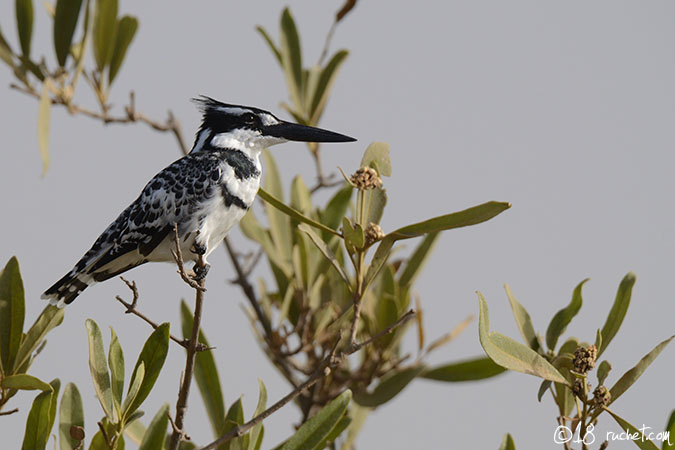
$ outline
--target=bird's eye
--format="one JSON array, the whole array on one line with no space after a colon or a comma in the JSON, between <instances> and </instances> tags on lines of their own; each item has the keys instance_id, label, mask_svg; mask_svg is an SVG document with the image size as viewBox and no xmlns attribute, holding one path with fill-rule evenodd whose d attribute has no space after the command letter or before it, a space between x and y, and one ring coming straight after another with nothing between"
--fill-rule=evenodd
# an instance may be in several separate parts
<instances>
[{"instance_id":1,"label":"bird's eye","mask_svg":"<svg viewBox=\"0 0 675 450\"><path fill-rule=\"evenodd\" d=\"M244 123L253 125L257 123L257 116L252 113L246 113L242 115L242 119L244 122Z\"/></svg>"}]
</instances>

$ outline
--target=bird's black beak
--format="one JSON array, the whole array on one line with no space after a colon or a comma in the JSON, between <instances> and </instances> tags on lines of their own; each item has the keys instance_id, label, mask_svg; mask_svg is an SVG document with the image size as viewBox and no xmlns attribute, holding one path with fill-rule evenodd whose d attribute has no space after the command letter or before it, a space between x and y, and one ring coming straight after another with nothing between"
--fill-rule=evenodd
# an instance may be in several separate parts
<instances>
[{"instance_id":1,"label":"bird's black beak","mask_svg":"<svg viewBox=\"0 0 675 450\"><path fill-rule=\"evenodd\" d=\"M277 124L264 127L263 134L293 141L310 142L352 142L357 140L354 138L330 131L314 127L283 121Z\"/></svg>"}]
</instances>

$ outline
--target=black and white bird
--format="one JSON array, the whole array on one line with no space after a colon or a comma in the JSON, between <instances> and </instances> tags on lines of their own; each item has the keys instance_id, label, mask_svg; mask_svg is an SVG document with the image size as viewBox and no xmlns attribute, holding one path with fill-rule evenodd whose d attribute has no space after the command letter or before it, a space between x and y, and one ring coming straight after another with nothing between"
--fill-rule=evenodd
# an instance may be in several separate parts
<instances>
[{"instance_id":1,"label":"black and white bird","mask_svg":"<svg viewBox=\"0 0 675 450\"><path fill-rule=\"evenodd\" d=\"M42 298L60 307L70 304L86 288L97 282L101 282L147 262L173 262L171 250L174 246L174 222L178 228L181 250L186 260L197 261L200 254L205 259L241 219L252 205L260 185L261 171L260 154L264 148L288 141L319 142L350 142L356 139L338 133L280 120L269 112L256 108L222 103L208 97L195 99L203 114L203 120L190 153L171 164L149 181L138 198L113 221L78 262L72 270L43 293ZM207 263L202 271L195 270L197 278L205 276L209 267Z\"/></svg>"}]
</instances>

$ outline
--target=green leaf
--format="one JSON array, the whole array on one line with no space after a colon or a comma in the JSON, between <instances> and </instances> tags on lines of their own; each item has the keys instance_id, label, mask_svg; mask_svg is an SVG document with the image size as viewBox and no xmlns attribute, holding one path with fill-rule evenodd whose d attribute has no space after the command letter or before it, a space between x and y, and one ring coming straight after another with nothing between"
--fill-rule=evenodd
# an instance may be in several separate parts
<instances>
[{"instance_id":1,"label":"green leaf","mask_svg":"<svg viewBox=\"0 0 675 450\"><path fill-rule=\"evenodd\" d=\"M268 218L270 233L275 246L280 250L281 256L290 261L292 238L291 229L289 217L281 211L275 208L268 202L265 206L265 211ZM275 161L271 153L266 149L263 154L266 172L264 184L269 193L283 203L284 199L281 178Z\"/></svg>"},{"instance_id":2,"label":"green leaf","mask_svg":"<svg viewBox=\"0 0 675 450\"><path fill-rule=\"evenodd\" d=\"M23 56L27 60L30 55L33 26L34 15L33 2L32 0L15 0L15 6L17 29Z\"/></svg>"},{"instance_id":3,"label":"green leaf","mask_svg":"<svg viewBox=\"0 0 675 450\"><path fill-rule=\"evenodd\" d=\"M225 417L225 405L219 375L212 351L209 350L197 352L195 359L195 371L194 376L210 421L213 432L216 437L220 436L224 433ZM180 306L182 331L184 339L190 339L192 335L193 323L193 315L189 307L183 299ZM200 329L199 336L199 342L209 348L209 343L204 333Z\"/></svg>"},{"instance_id":4,"label":"green leaf","mask_svg":"<svg viewBox=\"0 0 675 450\"><path fill-rule=\"evenodd\" d=\"M271 50L275 56L279 64L282 65L281 55L278 49L273 41L269 35L266 31L262 26L256 26L256 29L266 42Z\"/></svg>"},{"instance_id":5,"label":"green leaf","mask_svg":"<svg viewBox=\"0 0 675 450\"><path fill-rule=\"evenodd\" d=\"M259 397L256 409L252 417L256 417L263 412L266 408L267 400L268 396L265 384L261 379L258 379L259 387ZM259 448L262 442L263 430L263 426L262 421L253 427L250 433L250 444L248 448L252 450Z\"/></svg>"},{"instance_id":6,"label":"green leaf","mask_svg":"<svg viewBox=\"0 0 675 450\"><path fill-rule=\"evenodd\" d=\"M510 433L507 433L504 437L500 445L499 450L516 450L515 444L513 438Z\"/></svg>"},{"instance_id":7,"label":"green leaf","mask_svg":"<svg viewBox=\"0 0 675 450\"><path fill-rule=\"evenodd\" d=\"M512 339L497 332L489 332L489 314L487 304L482 294L478 291L479 303L479 336L481 345L489 357L497 364L508 369L537 376L541 378L546 379L566 385L567 381L558 370L549 363L546 359L530 348Z\"/></svg>"},{"instance_id":8,"label":"green leaf","mask_svg":"<svg viewBox=\"0 0 675 450\"><path fill-rule=\"evenodd\" d=\"M363 392L354 395L354 401L362 406L369 407L377 407L391 400L397 395L416 377L425 370L425 366L418 365L400 370L391 371L383 377L372 393Z\"/></svg>"},{"instance_id":9,"label":"green leaf","mask_svg":"<svg viewBox=\"0 0 675 450\"><path fill-rule=\"evenodd\" d=\"M109 372L107 367L102 337L100 329L96 323L92 319L87 319L85 323L88 335L89 345L89 363L90 371L97 397L104 411L106 416L111 423L116 423L117 418L113 408L112 391Z\"/></svg>"},{"instance_id":10,"label":"green leaf","mask_svg":"<svg viewBox=\"0 0 675 450\"><path fill-rule=\"evenodd\" d=\"M615 384L610 390L612 403L617 399L635 383L649 366L661 352L675 337L674 335L660 343L639 361L636 365L625 373Z\"/></svg>"},{"instance_id":11,"label":"green leaf","mask_svg":"<svg viewBox=\"0 0 675 450\"><path fill-rule=\"evenodd\" d=\"M602 339L602 348L598 348L598 359L608 346L618 331L624 319L630 303L633 287L636 281L636 276L633 272L629 272L622 280L619 286L614 303L611 309L604 325L601 331Z\"/></svg>"},{"instance_id":12,"label":"green leaf","mask_svg":"<svg viewBox=\"0 0 675 450\"><path fill-rule=\"evenodd\" d=\"M41 345L47 333L60 324L63 320L65 310L48 304L26 334L21 343L18 350L14 365L15 370L22 367L25 363L29 362L33 352Z\"/></svg>"},{"instance_id":13,"label":"green leaf","mask_svg":"<svg viewBox=\"0 0 675 450\"><path fill-rule=\"evenodd\" d=\"M269 260L286 274L287 278L291 273L291 268L287 261L282 258L281 253L274 245L267 230L262 227L262 226L251 209L245 215L240 222L240 227L244 235L260 244Z\"/></svg>"},{"instance_id":14,"label":"green leaf","mask_svg":"<svg viewBox=\"0 0 675 450\"><path fill-rule=\"evenodd\" d=\"M333 84L339 69L349 53L347 50L340 50L335 54L322 70L315 90L313 94L312 103L308 112L310 113L310 123L318 123L326 106Z\"/></svg>"},{"instance_id":15,"label":"green leaf","mask_svg":"<svg viewBox=\"0 0 675 450\"><path fill-rule=\"evenodd\" d=\"M369 200L368 205L367 221L370 223L379 224L382 218L387 201L387 197L386 190L378 187L369 191L368 196Z\"/></svg>"},{"instance_id":16,"label":"green leaf","mask_svg":"<svg viewBox=\"0 0 675 450\"><path fill-rule=\"evenodd\" d=\"M289 91L294 104L299 108L302 104L301 94L303 83L302 57L300 45L300 40L294 20L290 12L289 8L285 8L282 14L281 23L281 38L280 51L282 64L286 78Z\"/></svg>"},{"instance_id":17,"label":"green leaf","mask_svg":"<svg viewBox=\"0 0 675 450\"><path fill-rule=\"evenodd\" d=\"M329 260L340 276L351 293L351 284L349 278L342 267L340 263L328 246L310 227L304 224L300 224L298 227L299 230L307 234L311 240L324 256Z\"/></svg>"},{"instance_id":18,"label":"green leaf","mask_svg":"<svg viewBox=\"0 0 675 450\"><path fill-rule=\"evenodd\" d=\"M138 450L151 450L162 449L167 432L168 420L169 404L165 402L153 418L144 435L141 443Z\"/></svg>"},{"instance_id":19,"label":"green leaf","mask_svg":"<svg viewBox=\"0 0 675 450\"><path fill-rule=\"evenodd\" d=\"M511 306L515 321L523 338L527 345L535 351L539 351L540 345L539 340L534 329L529 313L515 297L511 291L509 286L505 283L504 287Z\"/></svg>"},{"instance_id":20,"label":"green leaf","mask_svg":"<svg viewBox=\"0 0 675 450\"><path fill-rule=\"evenodd\" d=\"M72 427L84 428L84 416L82 400L79 390L75 384L69 382L65 388L61 400L59 412L59 444L61 450L73 450L78 447L80 441L73 438L71 432Z\"/></svg>"},{"instance_id":21,"label":"green leaf","mask_svg":"<svg viewBox=\"0 0 675 450\"><path fill-rule=\"evenodd\" d=\"M355 403L350 406L350 414L352 421L348 429L347 435L341 447L342 450L353 450L355 440L364 424L367 417L373 409L362 407Z\"/></svg>"},{"instance_id":22,"label":"green leaf","mask_svg":"<svg viewBox=\"0 0 675 450\"><path fill-rule=\"evenodd\" d=\"M386 262L391 252L391 250L396 239L387 235L380 243L377 248L366 273L364 284L364 291L375 278Z\"/></svg>"},{"instance_id":23,"label":"green leaf","mask_svg":"<svg viewBox=\"0 0 675 450\"><path fill-rule=\"evenodd\" d=\"M227 412L223 435L229 432L237 426L244 424L244 413L241 398L240 398L231 405ZM244 445L244 441L248 442L251 437L247 435L235 438L225 443L221 448L223 450L237 450L247 448L248 444Z\"/></svg>"},{"instance_id":24,"label":"green leaf","mask_svg":"<svg viewBox=\"0 0 675 450\"><path fill-rule=\"evenodd\" d=\"M116 412L122 412L118 410L122 402L122 397L124 386L124 357L122 349L117 336L111 326L111 339L109 347L108 360L110 371L112 393Z\"/></svg>"},{"instance_id":25,"label":"green leaf","mask_svg":"<svg viewBox=\"0 0 675 450\"><path fill-rule=\"evenodd\" d=\"M134 413L130 408L137 396L145 376L145 367L143 361L136 367L132 376L128 392L121 407L122 415L125 423L131 422L131 417Z\"/></svg>"},{"instance_id":26,"label":"green leaf","mask_svg":"<svg viewBox=\"0 0 675 450\"><path fill-rule=\"evenodd\" d=\"M346 183L342 188L338 190L328 202L321 215L321 221L332 230L336 229L342 222L342 220L345 215L350 202L353 191L353 187Z\"/></svg>"},{"instance_id":27,"label":"green leaf","mask_svg":"<svg viewBox=\"0 0 675 450\"><path fill-rule=\"evenodd\" d=\"M420 272L432 250L440 232L433 232L428 234L423 238L410 257L406 261L405 267L399 278L399 283L402 289L406 289L410 287Z\"/></svg>"},{"instance_id":28,"label":"green leaf","mask_svg":"<svg viewBox=\"0 0 675 450\"><path fill-rule=\"evenodd\" d=\"M26 422L26 427L22 446L22 450L44 450L46 446L54 420L56 400L60 383L57 378L51 382L52 389L40 393L34 400Z\"/></svg>"},{"instance_id":29,"label":"green leaf","mask_svg":"<svg viewBox=\"0 0 675 450\"><path fill-rule=\"evenodd\" d=\"M0 274L0 367L5 368L6 374L13 374L12 368L21 344L25 315L25 295L18 260L14 255L8 262Z\"/></svg>"},{"instance_id":30,"label":"green leaf","mask_svg":"<svg viewBox=\"0 0 675 450\"><path fill-rule=\"evenodd\" d=\"M109 62L112 55L112 51L115 41L115 34L117 22L118 4L118 0L96 0L94 11L93 34L93 47L95 59L98 70L102 72Z\"/></svg>"},{"instance_id":31,"label":"green leaf","mask_svg":"<svg viewBox=\"0 0 675 450\"><path fill-rule=\"evenodd\" d=\"M112 84L124 60L127 51L138 29L138 18L126 15L118 21L115 39L115 43L112 52L109 71L109 85L113 85Z\"/></svg>"},{"instance_id":32,"label":"green leaf","mask_svg":"<svg viewBox=\"0 0 675 450\"><path fill-rule=\"evenodd\" d=\"M670 439L664 439L662 446L662 450L671 450L675 449L675 443L672 439L675 435L675 410L673 410L668 420L664 430L669 433Z\"/></svg>"},{"instance_id":33,"label":"green leaf","mask_svg":"<svg viewBox=\"0 0 675 450\"><path fill-rule=\"evenodd\" d=\"M82 5L82 0L56 0L53 30L53 40L58 63L63 68L66 64L67 58L70 52L73 37Z\"/></svg>"},{"instance_id":34,"label":"green leaf","mask_svg":"<svg viewBox=\"0 0 675 450\"><path fill-rule=\"evenodd\" d=\"M0 386L5 389L34 390L51 391L53 386L31 375L25 374L17 374L15 375L7 376L1 380Z\"/></svg>"},{"instance_id":35,"label":"green leaf","mask_svg":"<svg viewBox=\"0 0 675 450\"><path fill-rule=\"evenodd\" d=\"M296 210L286 205L281 201L276 198L262 188L260 188L258 192L259 197L272 206L287 215L299 221L307 224L326 232L339 236L338 232L324 225L305 216Z\"/></svg>"},{"instance_id":36,"label":"green leaf","mask_svg":"<svg viewBox=\"0 0 675 450\"><path fill-rule=\"evenodd\" d=\"M465 210L437 217L421 222L409 225L398 229L387 235L397 240L416 237L427 233L463 227L478 224L487 221L511 207L510 203L491 201Z\"/></svg>"},{"instance_id":37,"label":"green leaf","mask_svg":"<svg viewBox=\"0 0 675 450\"><path fill-rule=\"evenodd\" d=\"M129 414L137 410L151 391L160 373L167 355L169 343L169 323L163 323L152 333L146 341L141 352L134 368L134 373L139 365L143 363L145 367L145 375L142 382L136 397L128 409Z\"/></svg>"},{"instance_id":38,"label":"green leaf","mask_svg":"<svg viewBox=\"0 0 675 450\"><path fill-rule=\"evenodd\" d=\"M38 141L42 164L42 177L46 174L50 162L49 151L49 135L51 108L50 87L52 86L52 82L50 78L46 78L43 83L38 110L38 119L37 123L38 127L37 133Z\"/></svg>"},{"instance_id":39,"label":"green leaf","mask_svg":"<svg viewBox=\"0 0 675 450\"><path fill-rule=\"evenodd\" d=\"M625 433L627 430L631 435L636 434L637 438L631 441L642 450L658 450L658 447L650 440L638 429L630 423L624 419L614 413L608 409L604 408L615 420L620 426L621 432Z\"/></svg>"},{"instance_id":40,"label":"green leaf","mask_svg":"<svg viewBox=\"0 0 675 450\"><path fill-rule=\"evenodd\" d=\"M0 29L0 59L4 60L12 69L16 68L14 60L13 52L11 48L3 35Z\"/></svg>"},{"instance_id":41,"label":"green leaf","mask_svg":"<svg viewBox=\"0 0 675 450\"><path fill-rule=\"evenodd\" d=\"M566 329L568 325L581 308L582 304L582 290L583 286L589 279L587 278L579 283L574 290L572 298L568 306L562 309L556 313L549 324L546 333L546 342L549 350L554 351L558 340L560 336Z\"/></svg>"},{"instance_id":42,"label":"green leaf","mask_svg":"<svg viewBox=\"0 0 675 450\"><path fill-rule=\"evenodd\" d=\"M281 450L313 450L327 437L340 421L345 414L352 396L351 390L346 390L330 402L316 414L303 424L291 438L282 445Z\"/></svg>"},{"instance_id":43,"label":"green leaf","mask_svg":"<svg viewBox=\"0 0 675 450\"><path fill-rule=\"evenodd\" d=\"M306 215L311 215L312 209L311 194L304 181L300 175L296 175L293 179L291 186L291 207Z\"/></svg>"},{"instance_id":44,"label":"green leaf","mask_svg":"<svg viewBox=\"0 0 675 450\"><path fill-rule=\"evenodd\" d=\"M392 172L390 153L389 144L385 142L373 142L368 146L360 163L360 167L371 167L377 171L379 176L391 176Z\"/></svg>"},{"instance_id":45,"label":"green leaf","mask_svg":"<svg viewBox=\"0 0 675 450\"><path fill-rule=\"evenodd\" d=\"M420 377L440 381L451 382L474 381L489 378L503 373L506 369L498 365L488 358L483 357L455 363L451 363L426 370L420 374Z\"/></svg>"},{"instance_id":46,"label":"green leaf","mask_svg":"<svg viewBox=\"0 0 675 450\"><path fill-rule=\"evenodd\" d=\"M603 385L605 380L609 373L612 367L610 363L608 361L604 360L598 365L597 373L596 373L598 381L598 385Z\"/></svg>"},{"instance_id":47,"label":"green leaf","mask_svg":"<svg viewBox=\"0 0 675 450\"><path fill-rule=\"evenodd\" d=\"M550 380L543 380L538 390L537 397L537 398L540 403L543 397L550 387L552 383Z\"/></svg>"},{"instance_id":48,"label":"green leaf","mask_svg":"<svg viewBox=\"0 0 675 450\"><path fill-rule=\"evenodd\" d=\"M345 414L340 420L333 428L328 435L324 437L322 441L313 448L317 450L325 449L328 443L334 442L347 428L351 423L352 419Z\"/></svg>"},{"instance_id":49,"label":"green leaf","mask_svg":"<svg viewBox=\"0 0 675 450\"><path fill-rule=\"evenodd\" d=\"M356 223L352 225L349 219L345 217L343 219L343 223L342 232L346 241L354 247L359 249L365 247L365 236L364 231L360 224Z\"/></svg>"}]
</instances>

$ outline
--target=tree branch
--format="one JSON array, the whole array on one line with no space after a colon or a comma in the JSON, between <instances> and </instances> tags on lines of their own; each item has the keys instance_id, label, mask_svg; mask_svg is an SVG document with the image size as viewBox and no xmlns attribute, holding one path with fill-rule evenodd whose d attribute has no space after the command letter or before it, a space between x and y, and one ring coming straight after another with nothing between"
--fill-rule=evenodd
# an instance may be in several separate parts
<instances>
[{"instance_id":1,"label":"tree branch","mask_svg":"<svg viewBox=\"0 0 675 450\"><path fill-rule=\"evenodd\" d=\"M346 350L336 355L337 348L342 339L342 333L338 336L328 356L322 360L312 375L304 382L270 407L254 418L242 425L236 427L226 434L200 449L201 450L212 450L232 439L244 435L252 428L263 420L289 403L294 400L304 391L310 388L323 378L328 375L335 369L350 355L382 337L391 333L397 328L415 316L414 310L409 310L393 324L365 341L356 345L348 347Z\"/></svg>"},{"instance_id":2,"label":"tree branch","mask_svg":"<svg viewBox=\"0 0 675 450\"><path fill-rule=\"evenodd\" d=\"M125 314L132 314L138 317L150 325L155 330L160 326L137 309L137 304L139 296L138 290L135 281L129 281L120 276L120 278L129 288L132 292L133 297L130 303L124 300L119 296L115 296L116 300L126 307ZM169 338L186 349L188 348L188 341L185 339L180 339L171 334L170 333ZM201 343L198 343L197 351L211 350L214 347L208 347Z\"/></svg>"},{"instance_id":3,"label":"tree branch","mask_svg":"<svg viewBox=\"0 0 675 450\"><path fill-rule=\"evenodd\" d=\"M191 336L188 342L185 367L176 405L175 424L174 429L170 439L169 450L177 450L180 443L186 436L184 428L184 420L187 409L187 402L194 371L195 359L198 345L205 288L204 289L205 277L196 282L188 277L184 269L178 234L177 225L174 223L174 238L176 249L174 253L174 257L178 266L181 277L187 284L195 289L195 305ZM197 265L203 269L206 265L202 256L200 254Z\"/></svg>"},{"instance_id":4,"label":"tree branch","mask_svg":"<svg viewBox=\"0 0 675 450\"><path fill-rule=\"evenodd\" d=\"M125 108L126 115L115 117L109 115L107 109L102 112L98 112L67 101L63 98L59 97L54 97L50 98L52 105L64 105L71 115L79 114L102 121L106 124L124 124L140 122L145 124L158 131L165 132L171 132L174 136L183 154L189 153L189 149L184 140L180 123L176 120L171 111L168 112L168 119L164 122L160 122L152 119L143 113L136 110L135 105L134 92L131 90L129 104ZM33 88L26 87L11 83L10 87L16 90L39 99L41 94Z\"/></svg>"}]
</instances>

